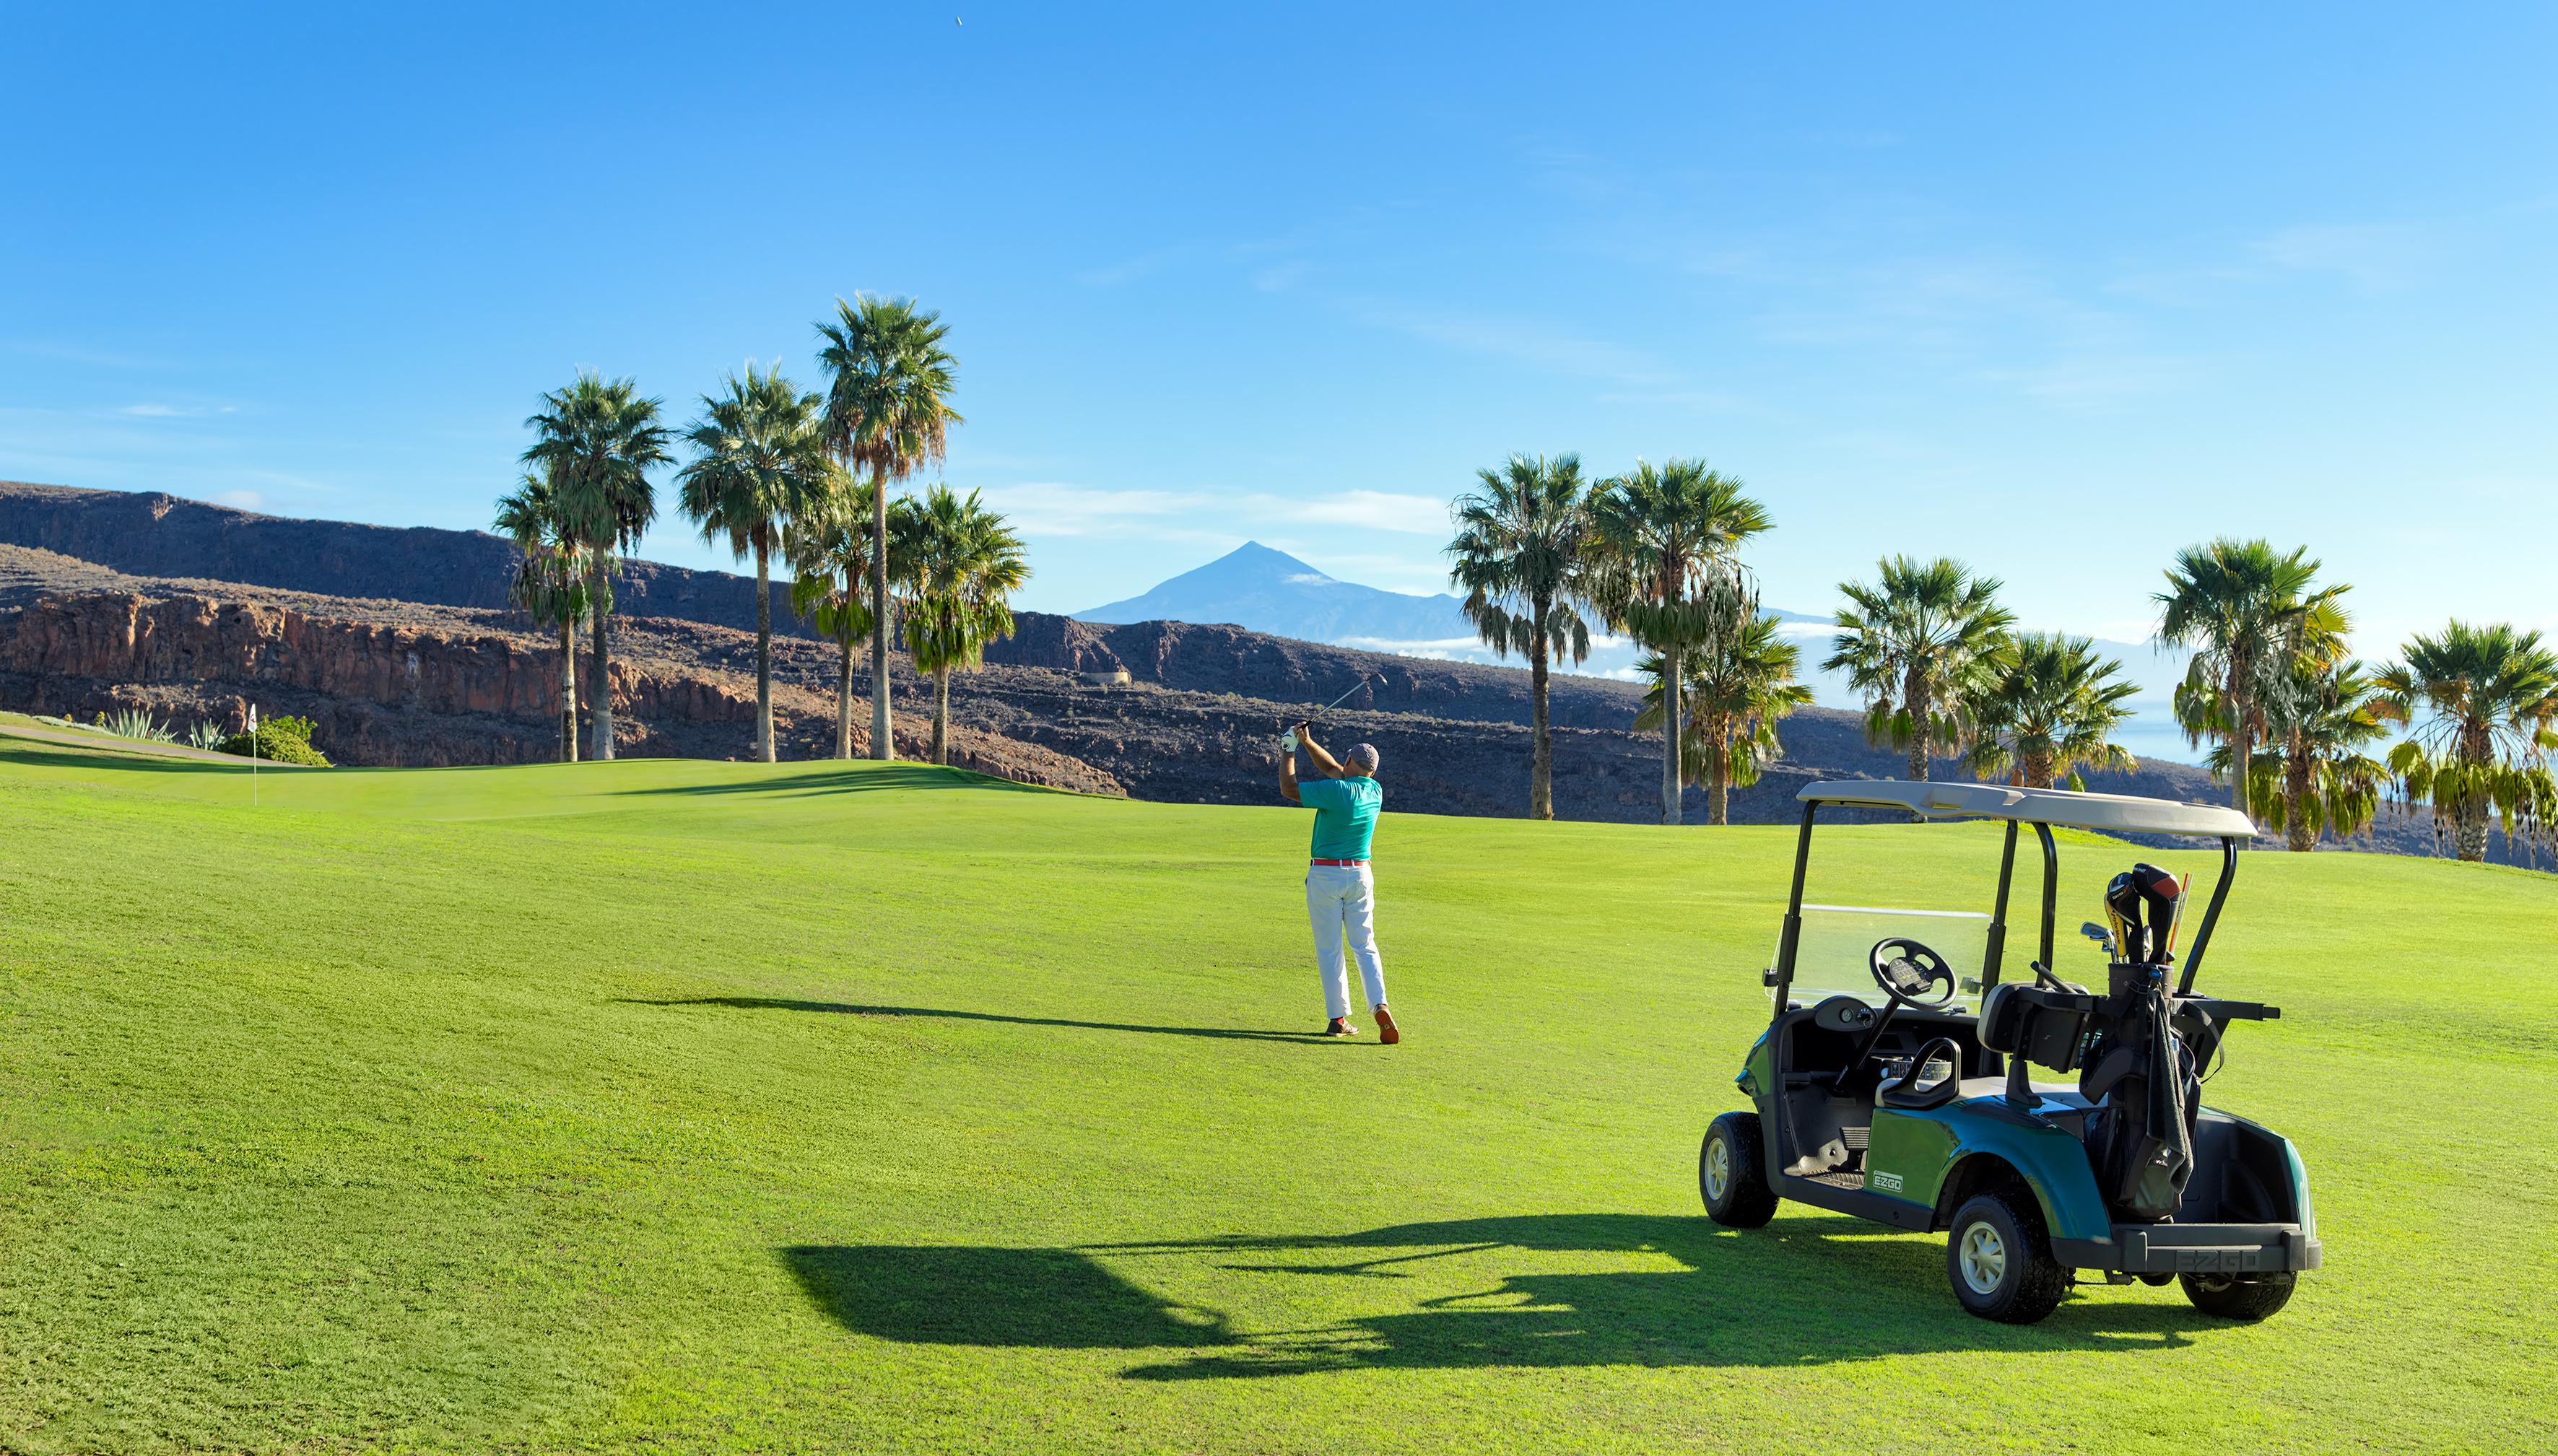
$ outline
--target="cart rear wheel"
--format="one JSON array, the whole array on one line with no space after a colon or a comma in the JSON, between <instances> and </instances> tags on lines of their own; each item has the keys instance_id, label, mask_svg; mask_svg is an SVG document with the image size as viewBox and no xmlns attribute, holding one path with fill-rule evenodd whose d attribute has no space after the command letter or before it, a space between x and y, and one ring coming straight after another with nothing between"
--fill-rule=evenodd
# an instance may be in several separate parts
<instances>
[{"instance_id":1,"label":"cart rear wheel","mask_svg":"<svg viewBox=\"0 0 2558 1456\"><path fill-rule=\"evenodd\" d=\"M2189 1299L2200 1312L2217 1317L2248 1322L2264 1320L2283 1308L2294 1291L2297 1276L2289 1270L2265 1274L2244 1276L2184 1274L2179 1277Z\"/></svg>"},{"instance_id":2,"label":"cart rear wheel","mask_svg":"<svg viewBox=\"0 0 2558 1456\"><path fill-rule=\"evenodd\" d=\"M1766 1226L1775 1214L1778 1200L1768 1184L1760 1121L1755 1112L1729 1112L1717 1117L1710 1125L1700 1149L1699 1188L1709 1218L1724 1227L1752 1229Z\"/></svg>"},{"instance_id":3,"label":"cart rear wheel","mask_svg":"<svg viewBox=\"0 0 2558 1456\"><path fill-rule=\"evenodd\" d=\"M1957 1211L1950 1226L1947 1261L1950 1284L1958 1300L1969 1313L2004 1323L2031 1324L2053 1313L2069 1286L2069 1272L2054 1258L2031 1194L2015 1190L1984 1193L1968 1199Z\"/></svg>"}]
</instances>

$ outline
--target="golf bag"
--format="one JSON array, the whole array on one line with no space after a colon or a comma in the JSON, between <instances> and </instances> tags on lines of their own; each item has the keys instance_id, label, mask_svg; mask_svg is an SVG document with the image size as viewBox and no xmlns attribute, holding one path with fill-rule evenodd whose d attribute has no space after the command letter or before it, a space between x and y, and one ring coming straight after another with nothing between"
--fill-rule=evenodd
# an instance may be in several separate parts
<instances>
[{"instance_id":1,"label":"golf bag","mask_svg":"<svg viewBox=\"0 0 2558 1456\"><path fill-rule=\"evenodd\" d=\"M2107 998L2107 1023L2080 1077L2080 1092L2097 1105L2087 1122L2086 1143L2100 1190L2116 1215L2130 1222L2159 1222L2176 1213L2194 1169L2195 1120L2199 1111L2200 1089L2193 1053L2172 1026L2173 1005L2161 966L2117 966L2115 993Z\"/></svg>"}]
</instances>

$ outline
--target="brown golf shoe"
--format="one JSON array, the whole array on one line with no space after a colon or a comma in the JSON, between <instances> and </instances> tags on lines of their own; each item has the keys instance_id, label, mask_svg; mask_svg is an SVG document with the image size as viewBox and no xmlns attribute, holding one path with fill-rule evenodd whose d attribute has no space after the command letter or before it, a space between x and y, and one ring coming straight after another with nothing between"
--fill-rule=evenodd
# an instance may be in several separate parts
<instances>
[{"instance_id":1,"label":"brown golf shoe","mask_svg":"<svg viewBox=\"0 0 2558 1456\"><path fill-rule=\"evenodd\" d=\"M1350 1038L1356 1035L1355 1029L1346 1017L1335 1017L1330 1020L1321 1035L1334 1038Z\"/></svg>"},{"instance_id":2,"label":"brown golf shoe","mask_svg":"<svg viewBox=\"0 0 2558 1456\"><path fill-rule=\"evenodd\" d=\"M1398 1044L1400 1037L1399 1030L1386 1006L1381 1004L1373 1007L1373 1017L1378 1029L1378 1037L1381 1044L1388 1045Z\"/></svg>"}]
</instances>

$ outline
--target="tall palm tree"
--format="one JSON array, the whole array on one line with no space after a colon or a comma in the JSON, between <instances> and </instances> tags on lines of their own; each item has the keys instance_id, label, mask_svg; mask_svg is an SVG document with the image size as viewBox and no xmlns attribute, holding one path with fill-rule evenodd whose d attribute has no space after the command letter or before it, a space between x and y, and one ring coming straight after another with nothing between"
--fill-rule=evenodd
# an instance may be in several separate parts
<instances>
[{"instance_id":1,"label":"tall palm tree","mask_svg":"<svg viewBox=\"0 0 2558 1456\"><path fill-rule=\"evenodd\" d=\"M2014 617L1995 602L2000 580L1976 575L1956 559L1941 557L1922 563L1903 554L1880 560L1877 584L1841 583L1848 605L1836 613L1832 655L1823 664L1827 670L1843 670L1868 702L1867 739L1907 750L1909 780L1926 781L1932 749L1960 749L1968 730L1968 707L1990 683Z\"/></svg>"},{"instance_id":2,"label":"tall palm tree","mask_svg":"<svg viewBox=\"0 0 2558 1456\"><path fill-rule=\"evenodd\" d=\"M575 626L590 610L585 548L571 538L549 483L539 475L526 473L515 491L498 500L496 528L512 539L520 555L509 585L509 598L534 618L554 625L559 633L562 677L560 691L560 758L563 763L577 762L577 687Z\"/></svg>"},{"instance_id":3,"label":"tall palm tree","mask_svg":"<svg viewBox=\"0 0 2558 1456\"><path fill-rule=\"evenodd\" d=\"M2458 857L2483 862L2488 845L2490 814L2500 816L2510 843L2518 815L2529 814L2547 799L2549 752L2558 746L2558 655L2541 645L2539 633L2501 624L2475 627L2455 620L2438 636L2419 635L2402 648L2402 660L2375 674L2374 681L2389 701L2391 712L2410 724L2412 737L2392 750L2388 762L2412 800L2430 799L2437 820L2450 819Z\"/></svg>"},{"instance_id":4,"label":"tall palm tree","mask_svg":"<svg viewBox=\"0 0 2558 1456\"><path fill-rule=\"evenodd\" d=\"M1552 820L1549 661L1567 654L1575 664L1587 660L1589 629L1574 604L1585 592L1584 559L1590 533L1588 503L1577 454L1553 457L1513 455L1502 467L1480 470L1481 490L1459 499L1453 511L1457 532L1449 547L1452 583L1464 591L1463 609L1483 640L1501 656L1517 651L1527 657L1531 674L1531 818Z\"/></svg>"},{"instance_id":5,"label":"tall palm tree","mask_svg":"<svg viewBox=\"0 0 2558 1456\"><path fill-rule=\"evenodd\" d=\"M1688 711L1682 749L1682 779L1707 785L1709 825L1729 824L1729 789L1756 785L1766 764L1783 757L1776 722L1813 699L1810 687L1793 679L1800 658L1797 647L1779 637L1777 618L1763 614L1747 623L1737 638L1712 643L1682 657L1683 697ZM1633 727L1639 733L1659 727L1665 716L1661 655L1652 654L1637 662L1637 671L1653 682Z\"/></svg>"},{"instance_id":6,"label":"tall palm tree","mask_svg":"<svg viewBox=\"0 0 2558 1456\"><path fill-rule=\"evenodd\" d=\"M2376 814L2389 773L2386 764L2366 752L2399 713L2357 660L2318 661L2308 655L2296 655L2283 678L2268 685L2265 697L2270 747L2255 754L2250 779L2252 814L2285 834L2288 850L2309 852L2329 830L2342 840L2361 831ZM2225 743L2205 761L2215 775L2227 775L2232 761Z\"/></svg>"},{"instance_id":7,"label":"tall palm tree","mask_svg":"<svg viewBox=\"0 0 2558 1456\"><path fill-rule=\"evenodd\" d=\"M2047 789L2063 780L2072 790L2084 790L2079 767L2127 770L2138 767L2135 759L2109 736L2132 714L2124 702L2140 689L2124 676L2121 661L2098 656L2090 638L2027 632L2016 636L1993 658L1993 676L1975 702L1975 742L1969 758L1976 772L1988 775L2014 771L2025 787Z\"/></svg>"},{"instance_id":8,"label":"tall palm tree","mask_svg":"<svg viewBox=\"0 0 2558 1456\"><path fill-rule=\"evenodd\" d=\"M825 490L794 523L787 542L794 576L791 594L792 608L840 647L835 758L849 760L852 756L852 676L855 643L871 634L873 618L868 584L872 565L872 507L848 472L837 466L830 468ZM901 563L891 560L892 577Z\"/></svg>"},{"instance_id":9,"label":"tall palm tree","mask_svg":"<svg viewBox=\"0 0 2558 1456\"><path fill-rule=\"evenodd\" d=\"M1023 543L1000 514L984 508L974 490L962 499L937 482L901 524L908 543L907 576L911 598L904 622L905 645L918 667L929 673L933 684L931 761L944 766L947 761L950 673L980 666L986 643L1010 636L1014 627L1008 599L1030 576Z\"/></svg>"},{"instance_id":10,"label":"tall palm tree","mask_svg":"<svg viewBox=\"0 0 2558 1456\"><path fill-rule=\"evenodd\" d=\"M2290 657L2306 653L2320 656L2333 655L2325 645L2340 642L2346 622L2339 599L2349 587L2313 588L2321 563L2302 547L2281 555L2265 540L2220 539L2182 550L2166 574L2170 589L2154 596L2161 609L2160 641L2194 650L2188 675L2177 696L2177 714L2192 744L2215 737L2229 747L2229 763L2249 766L2266 730L2263 695L2268 678L2288 673ZM2232 803L2243 813L2250 808L2248 774L2232 774Z\"/></svg>"},{"instance_id":11,"label":"tall palm tree","mask_svg":"<svg viewBox=\"0 0 2558 1456\"><path fill-rule=\"evenodd\" d=\"M1702 460L1672 460L1657 466L1639 460L1634 470L1604 483L1592 501L1594 550L1591 595L1607 623L1662 656L1663 712L1662 823L1679 824L1683 784L1681 688L1686 654L1733 641L1760 614L1756 586L1737 555L1742 542L1774 525L1763 505L1744 494L1742 482L1710 469Z\"/></svg>"},{"instance_id":12,"label":"tall palm tree","mask_svg":"<svg viewBox=\"0 0 2558 1456\"><path fill-rule=\"evenodd\" d=\"M724 397L703 396L703 413L685 436L697 454L678 474L680 511L699 526L706 543L726 538L734 554L754 556L757 585L757 760L776 762L771 663L772 634L771 557L782 547L793 521L811 509L834 471L820 434L821 400L815 393L802 394L775 368L759 373L750 362L743 378L731 377Z\"/></svg>"},{"instance_id":13,"label":"tall palm tree","mask_svg":"<svg viewBox=\"0 0 2558 1456\"><path fill-rule=\"evenodd\" d=\"M837 299L835 320L819 322L820 362L830 375L823 423L827 449L848 467L867 471L873 488L872 758L883 761L894 757L888 672L889 573L888 485L907 479L923 466L943 459L948 426L963 422L945 398L954 386L955 360L941 345L947 331L936 312L918 309L916 301L860 295L853 303Z\"/></svg>"},{"instance_id":14,"label":"tall palm tree","mask_svg":"<svg viewBox=\"0 0 2558 1456\"><path fill-rule=\"evenodd\" d=\"M597 758L611 760L614 755L610 668L610 622L613 606L609 577L623 551L635 547L655 513L654 494L646 472L669 461L670 431L659 423L660 400L640 397L631 378L607 381L593 372L582 372L572 386L543 395L543 408L525 421L536 437L521 459L542 468L565 525L566 537L584 550L588 576L588 605L593 617L593 751Z\"/></svg>"}]
</instances>

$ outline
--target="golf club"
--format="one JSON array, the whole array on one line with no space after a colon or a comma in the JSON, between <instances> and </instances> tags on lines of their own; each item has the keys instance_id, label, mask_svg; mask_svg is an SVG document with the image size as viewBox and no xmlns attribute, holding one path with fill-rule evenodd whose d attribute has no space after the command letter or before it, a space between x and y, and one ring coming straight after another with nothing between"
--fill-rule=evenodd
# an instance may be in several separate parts
<instances>
[{"instance_id":1,"label":"golf club","mask_svg":"<svg viewBox=\"0 0 2558 1456\"><path fill-rule=\"evenodd\" d=\"M1351 687L1331 702L1316 710L1300 723L1309 725L1374 681L1383 681L1381 674L1361 672ZM1298 736L1293 728L1283 734L1281 742L1282 752L1294 753L1298 746Z\"/></svg>"}]
</instances>

